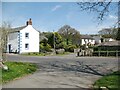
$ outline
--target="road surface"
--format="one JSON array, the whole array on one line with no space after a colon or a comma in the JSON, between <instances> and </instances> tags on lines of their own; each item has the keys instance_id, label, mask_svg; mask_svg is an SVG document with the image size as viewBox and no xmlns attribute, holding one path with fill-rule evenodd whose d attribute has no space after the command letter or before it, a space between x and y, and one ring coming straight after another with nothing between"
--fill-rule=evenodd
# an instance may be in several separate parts
<instances>
[{"instance_id":1,"label":"road surface","mask_svg":"<svg viewBox=\"0 0 120 90\"><path fill-rule=\"evenodd\" d=\"M36 63L39 67L37 71L34 74L26 76L17 80L12 81L4 85L3 84L3 88L91 88L94 82L101 77L113 71L116 71L118 68L118 59L113 57L76 57L76 55L74 54L65 55L57 56L30 56L12 55L7 54L7 58L9 61L28 62Z\"/></svg>"}]
</instances>

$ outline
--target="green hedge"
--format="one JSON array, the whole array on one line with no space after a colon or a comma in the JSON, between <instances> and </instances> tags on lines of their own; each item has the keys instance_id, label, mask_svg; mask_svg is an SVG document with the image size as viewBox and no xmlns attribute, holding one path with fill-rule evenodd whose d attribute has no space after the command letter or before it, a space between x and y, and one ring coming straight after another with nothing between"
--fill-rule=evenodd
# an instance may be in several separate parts
<instances>
[{"instance_id":1,"label":"green hedge","mask_svg":"<svg viewBox=\"0 0 120 90\"><path fill-rule=\"evenodd\" d=\"M97 46L99 47L94 47L94 51L117 51L115 50L120 51L120 46Z\"/></svg>"},{"instance_id":2,"label":"green hedge","mask_svg":"<svg viewBox=\"0 0 120 90\"><path fill-rule=\"evenodd\" d=\"M120 56L120 51L94 51L93 54L93 56Z\"/></svg>"},{"instance_id":3,"label":"green hedge","mask_svg":"<svg viewBox=\"0 0 120 90\"><path fill-rule=\"evenodd\" d=\"M117 51L120 51L120 46L97 46L99 47L94 47L93 49L94 53L93 51L93 56L119 56L120 54L120 52Z\"/></svg>"}]
</instances>

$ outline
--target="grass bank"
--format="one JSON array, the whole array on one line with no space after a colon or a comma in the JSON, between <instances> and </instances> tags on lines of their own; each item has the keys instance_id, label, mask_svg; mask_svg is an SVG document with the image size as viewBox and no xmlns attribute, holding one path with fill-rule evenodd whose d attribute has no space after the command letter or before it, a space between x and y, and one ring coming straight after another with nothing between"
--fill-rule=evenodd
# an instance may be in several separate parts
<instances>
[{"instance_id":1,"label":"grass bank","mask_svg":"<svg viewBox=\"0 0 120 90\"><path fill-rule=\"evenodd\" d=\"M37 69L37 65L29 63L17 62L5 62L5 66L6 64L9 68L9 70L7 70L9 71L1 70L2 74L2 82L3 84L16 79L24 76L28 74L30 74L36 71Z\"/></svg>"},{"instance_id":2,"label":"grass bank","mask_svg":"<svg viewBox=\"0 0 120 90\"><path fill-rule=\"evenodd\" d=\"M94 83L94 89L97 90L101 90L98 88L102 87L105 87L109 89L110 90L120 90L120 81L119 83L120 79L120 71L115 71L117 72L114 72L108 75L104 76L98 80Z\"/></svg>"},{"instance_id":3,"label":"grass bank","mask_svg":"<svg viewBox=\"0 0 120 90\"><path fill-rule=\"evenodd\" d=\"M19 55L31 56L44 56L48 54L45 53L23 53Z\"/></svg>"},{"instance_id":4,"label":"grass bank","mask_svg":"<svg viewBox=\"0 0 120 90\"><path fill-rule=\"evenodd\" d=\"M53 55L66 55L71 53L69 52L67 52L54 54L50 52L46 53L23 53L19 55L31 56L40 56Z\"/></svg>"},{"instance_id":5,"label":"grass bank","mask_svg":"<svg viewBox=\"0 0 120 90\"><path fill-rule=\"evenodd\" d=\"M72 52L63 52L65 53L61 53L55 54L59 56L60 55L67 55L71 53Z\"/></svg>"}]
</instances>

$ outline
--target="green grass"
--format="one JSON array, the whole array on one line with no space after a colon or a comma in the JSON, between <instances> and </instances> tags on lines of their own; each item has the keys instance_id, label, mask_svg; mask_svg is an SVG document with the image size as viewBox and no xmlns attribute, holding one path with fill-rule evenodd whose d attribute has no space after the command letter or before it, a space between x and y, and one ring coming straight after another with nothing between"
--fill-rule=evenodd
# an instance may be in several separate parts
<instances>
[{"instance_id":1,"label":"green grass","mask_svg":"<svg viewBox=\"0 0 120 90\"><path fill-rule=\"evenodd\" d=\"M23 53L19 55L31 56L42 56L51 55L51 53ZM63 52L65 53L53 54L56 55L66 55L71 53L69 52Z\"/></svg>"},{"instance_id":2,"label":"green grass","mask_svg":"<svg viewBox=\"0 0 120 90\"><path fill-rule=\"evenodd\" d=\"M23 53L20 55L31 56L44 56L48 54L44 53Z\"/></svg>"},{"instance_id":3,"label":"green grass","mask_svg":"<svg viewBox=\"0 0 120 90\"><path fill-rule=\"evenodd\" d=\"M36 71L37 67L37 65L29 63L17 62L6 62L5 65L6 65L10 68L9 69L8 71L2 70L2 82L3 84L15 79L19 78L25 75L30 74Z\"/></svg>"},{"instance_id":4,"label":"green grass","mask_svg":"<svg viewBox=\"0 0 120 90\"><path fill-rule=\"evenodd\" d=\"M57 54L55 55L67 55L71 53L72 52L66 52Z\"/></svg>"},{"instance_id":5,"label":"green grass","mask_svg":"<svg viewBox=\"0 0 120 90\"><path fill-rule=\"evenodd\" d=\"M119 86L120 75L120 71L116 71L118 72L114 72L111 74L104 76L98 80L94 83L94 88L96 88L96 90L100 87L106 87L110 90L120 90L120 86L119 88L120 84Z\"/></svg>"}]
</instances>

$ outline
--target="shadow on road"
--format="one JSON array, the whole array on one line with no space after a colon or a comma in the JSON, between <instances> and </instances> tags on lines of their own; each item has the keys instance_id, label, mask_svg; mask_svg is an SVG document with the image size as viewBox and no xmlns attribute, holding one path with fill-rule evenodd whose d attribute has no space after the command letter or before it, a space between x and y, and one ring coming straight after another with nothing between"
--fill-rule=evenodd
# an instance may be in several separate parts
<instances>
[{"instance_id":1,"label":"shadow on road","mask_svg":"<svg viewBox=\"0 0 120 90\"><path fill-rule=\"evenodd\" d=\"M46 65L44 64L40 64L40 68L44 68L44 70L47 69L52 70L53 69L65 71L74 71L75 73L80 72L92 74L102 76L106 75L112 72L114 70L112 69L108 69L104 66L107 66L105 64L99 65L88 65L80 61L77 61L73 63L67 63L60 61L56 61L52 62L46 63Z\"/></svg>"}]
</instances>

